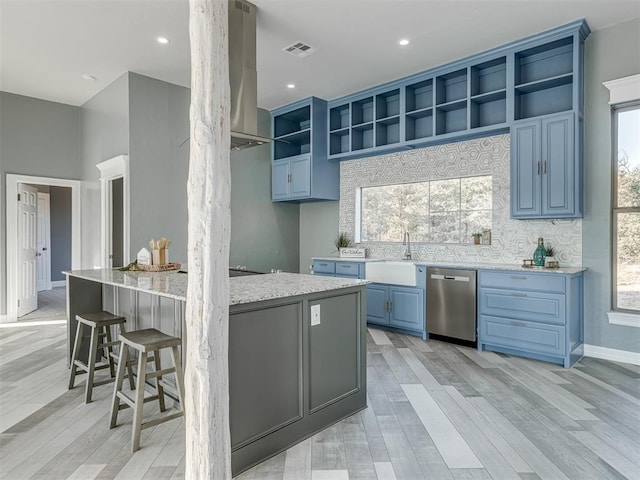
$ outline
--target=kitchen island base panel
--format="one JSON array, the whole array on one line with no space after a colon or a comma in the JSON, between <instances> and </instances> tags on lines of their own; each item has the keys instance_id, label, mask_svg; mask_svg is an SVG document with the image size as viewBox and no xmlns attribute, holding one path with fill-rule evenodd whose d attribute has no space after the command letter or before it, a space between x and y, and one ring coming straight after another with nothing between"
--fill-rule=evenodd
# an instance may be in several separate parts
<instances>
[{"instance_id":1,"label":"kitchen island base panel","mask_svg":"<svg viewBox=\"0 0 640 480\"><path fill-rule=\"evenodd\" d=\"M230 421L232 448L232 472L234 476L366 407L366 350L365 283L359 280L321 279L308 275L281 274L259 276L259 282L253 277L231 278L231 299L245 292L258 289L260 300L229 304L229 355ZM170 286L176 281L180 286L185 278L176 273L159 275L97 271L68 272L67 309L70 328L75 328L74 316L80 312L108 310L127 318L127 330L154 328L166 334L181 338L184 359L188 359L185 325L185 296L181 294L163 294L152 290L160 284ZM311 326L311 306L316 313ZM168 381L167 390L174 390Z\"/></svg>"}]
</instances>

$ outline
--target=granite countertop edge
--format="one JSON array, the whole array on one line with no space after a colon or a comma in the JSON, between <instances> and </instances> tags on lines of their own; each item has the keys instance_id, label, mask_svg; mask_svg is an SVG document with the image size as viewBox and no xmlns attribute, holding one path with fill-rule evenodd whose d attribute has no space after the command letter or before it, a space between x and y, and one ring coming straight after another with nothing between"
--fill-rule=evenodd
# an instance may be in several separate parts
<instances>
[{"instance_id":1,"label":"granite countertop edge","mask_svg":"<svg viewBox=\"0 0 640 480\"><path fill-rule=\"evenodd\" d=\"M276 273L270 274L243 276L230 278L230 306L246 304L342 289L367 285L368 280L327 277L293 273ZM187 290L187 275L176 271L160 272L120 271L116 269L91 269L89 270L72 270L62 272L66 275L100 283L186 302Z\"/></svg>"},{"instance_id":2,"label":"granite countertop edge","mask_svg":"<svg viewBox=\"0 0 640 480\"><path fill-rule=\"evenodd\" d=\"M542 273L549 274L567 274L571 275L586 271L587 267L574 267L564 266L557 268L531 267L525 267L515 264L508 264L473 262L457 262L418 260L385 259L383 258L356 258L334 257L312 257L312 260L364 262L381 262L388 261L409 262L417 265L429 267L452 268L480 270L494 270Z\"/></svg>"}]
</instances>

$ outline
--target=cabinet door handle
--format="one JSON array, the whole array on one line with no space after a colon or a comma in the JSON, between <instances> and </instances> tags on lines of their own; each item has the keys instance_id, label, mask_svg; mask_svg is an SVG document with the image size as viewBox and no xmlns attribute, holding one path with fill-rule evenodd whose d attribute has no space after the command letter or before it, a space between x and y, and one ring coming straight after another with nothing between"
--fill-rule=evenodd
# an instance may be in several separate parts
<instances>
[{"instance_id":1,"label":"cabinet door handle","mask_svg":"<svg viewBox=\"0 0 640 480\"><path fill-rule=\"evenodd\" d=\"M527 278L526 276L522 276L515 275L511 276L512 279L517 280L526 280Z\"/></svg>"},{"instance_id":2,"label":"cabinet door handle","mask_svg":"<svg viewBox=\"0 0 640 480\"><path fill-rule=\"evenodd\" d=\"M536 163L537 174L540 175L541 171L540 170L540 163L538 160Z\"/></svg>"},{"instance_id":3,"label":"cabinet door handle","mask_svg":"<svg viewBox=\"0 0 640 480\"><path fill-rule=\"evenodd\" d=\"M291 174L288 174L287 179L288 183L291 183Z\"/></svg>"},{"instance_id":4,"label":"cabinet door handle","mask_svg":"<svg viewBox=\"0 0 640 480\"><path fill-rule=\"evenodd\" d=\"M543 174L546 174L547 172L547 161L545 160L542 162L542 166Z\"/></svg>"},{"instance_id":5,"label":"cabinet door handle","mask_svg":"<svg viewBox=\"0 0 640 480\"><path fill-rule=\"evenodd\" d=\"M392 310L392 301L388 301L388 311L391 312Z\"/></svg>"},{"instance_id":6,"label":"cabinet door handle","mask_svg":"<svg viewBox=\"0 0 640 480\"><path fill-rule=\"evenodd\" d=\"M515 292L511 292L510 295L512 296L523 297L527 297L527 294L525 293Z\"/></svg>"},{"instance_id":7,"label":"cabinet door handle","mask_svg":"<svg viewBox=\"0 0 640 480\"><path fill-rule=\"evenodd\" d=\"M517 326L526 327L527 325L528 324L524 322L512 321L509 323L513 326Z\"/></svg>"}]
</instances>

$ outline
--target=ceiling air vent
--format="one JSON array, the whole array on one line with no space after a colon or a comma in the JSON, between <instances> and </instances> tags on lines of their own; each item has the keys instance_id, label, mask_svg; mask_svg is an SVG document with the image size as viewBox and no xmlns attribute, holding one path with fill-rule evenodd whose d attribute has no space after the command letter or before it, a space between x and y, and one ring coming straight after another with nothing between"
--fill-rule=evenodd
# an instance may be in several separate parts
<instances>
[{"instance_id":1,"label":"ceiling air vent","mask_svg":"<svg viewBox=\"0 0 640 480\"><path fill-rule=\"evenodd\" d=\"M287 46L281 50L292 55L298 58L304 58L318 51L314 48L302 42L298 41L289 46Z\"/></svg>"}]
</instances>

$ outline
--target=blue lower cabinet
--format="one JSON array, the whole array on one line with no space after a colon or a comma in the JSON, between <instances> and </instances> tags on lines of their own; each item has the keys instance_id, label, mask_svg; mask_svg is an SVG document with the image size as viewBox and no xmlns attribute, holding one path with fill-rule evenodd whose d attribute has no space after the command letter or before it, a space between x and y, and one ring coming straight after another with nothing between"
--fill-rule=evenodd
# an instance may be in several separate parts
<instances>
[{"instance_id":1,"label":"blue lower cabinet","mask_svg":"<svg viewBox=\"0 0 640 480\"><path fill-rule=\"evenodd\" d=\"M424 330L424 320L425 316L424 303L424 293L421 289L408 287L390 287L390 325L410 330Z\"/></svg>"},{"instance_id":2,"label":"blue lower cabinet","mask_svg":"<svg viewBox=\"0 0 640 480\"><path fill-rule=\"evenodd\" d=\"M367 286L367 323L392 327L408 333L423 335L425 326L424 290L416 287L406 287L372 283Z\"/></svg>"},{"instance_id":3,"label":"blue lower cabinet","mask_svg":"<svg viewBox=\"0 0 640 480\"><path fill-rule=\"evenodd\" d=\"M568 368L583 356L583 274L523 273L487 271L478 271L478 349L496 351L560 364Z\"/></svg>"},{"instance_id":4,"label":"blue lower cabinet","mask_svg":"<svg viewBox=\"0 0 640 480\"><path fill-rule=\"evenodd\" d=\"M377 284L368 284L366 290L367 322L372 324L381 325L389 325L388 299L389 293L389 287Z\"/></svg>"},{"instance_id":5,"label":"blue lower cabinet","mask_svg":"<svg viewBox=\"0 0 640 480\"><path fill-rule=\"evenodd\" d=\"M319 275L326 275L333 276L335 273L335 262L333 261L317 260L313 260L313 273Z\"/></svg>"}]
</instances>

